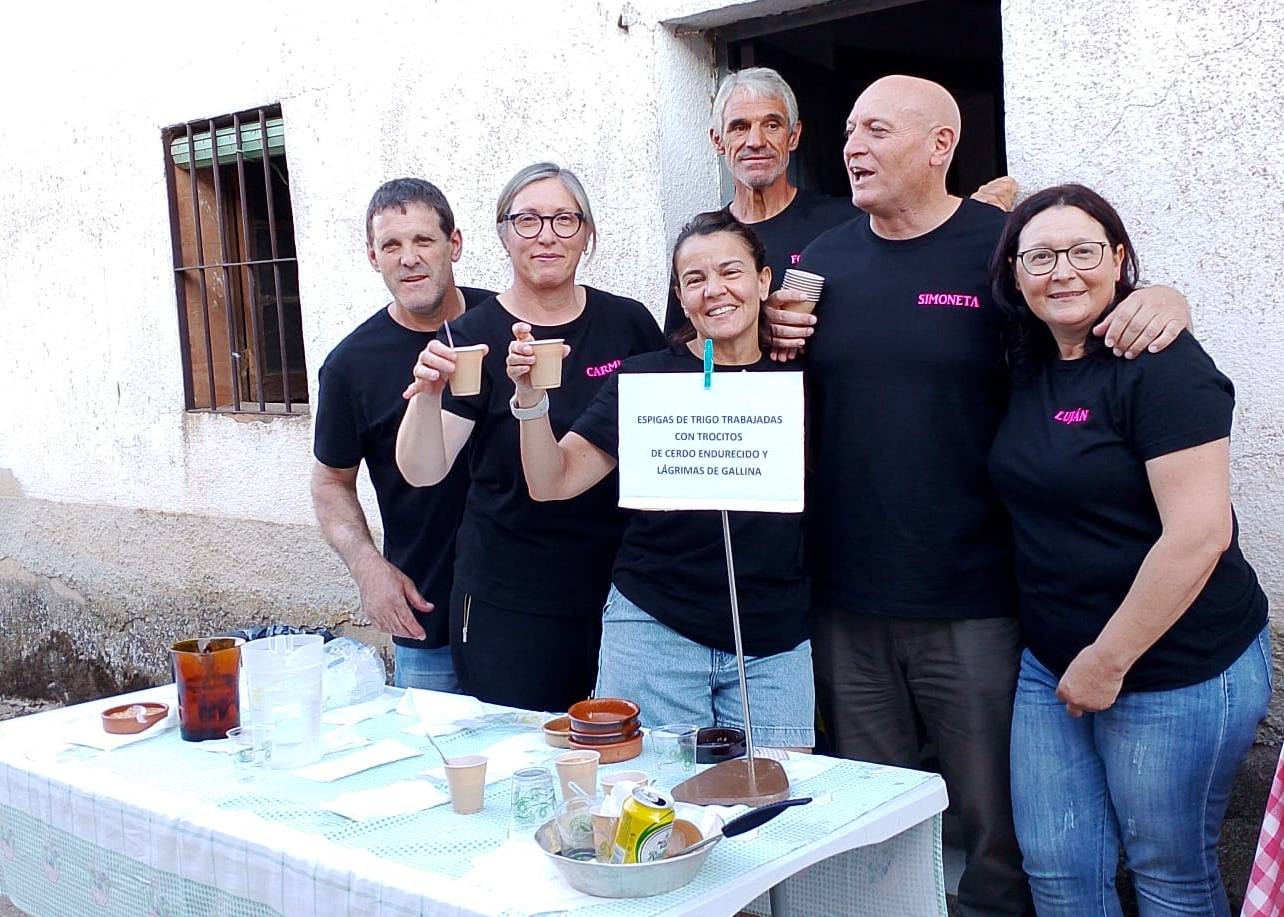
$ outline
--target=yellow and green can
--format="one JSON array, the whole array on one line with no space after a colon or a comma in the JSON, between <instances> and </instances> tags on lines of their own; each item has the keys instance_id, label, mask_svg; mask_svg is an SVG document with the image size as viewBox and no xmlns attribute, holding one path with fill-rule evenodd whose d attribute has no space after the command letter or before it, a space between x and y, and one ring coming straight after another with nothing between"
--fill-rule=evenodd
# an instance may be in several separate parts
<instances>
[{"instance_id":1,"label":"yellow and green can","mask_svg":"<svg viewBox=\"0 0 1284 917\"><path fill-rule=\"evenodd\" d=\"M674 818L673 800L655 788L639 786L634 789L629 799L624 802L612 848L611 863L618 864L646 863L662 858L671 835Z\"/></svg>"}]
</instances>

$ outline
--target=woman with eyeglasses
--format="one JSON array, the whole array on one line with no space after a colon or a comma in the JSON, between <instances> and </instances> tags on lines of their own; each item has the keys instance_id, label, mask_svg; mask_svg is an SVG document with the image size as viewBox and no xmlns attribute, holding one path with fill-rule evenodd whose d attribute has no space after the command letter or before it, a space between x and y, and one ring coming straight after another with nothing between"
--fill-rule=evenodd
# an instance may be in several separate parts
<instances>
[{"instance_id":1,"label":"woman with eyeglasses","mask_svg":"<svg viewBox=\"0 0 1284 917\"><path fill-rule=\"evenodd\" d=\"M1024 642L1011 734L1012 797L1016 829L1039 915L1120 914L1114 883L1120 853L1132 877L1141 914L1228 914L1217 858L1217 842L1233 779L1265 712L1271 689L1267 599L1240 550L1230 496L1229 448L1234 388L1187 330L1168 349L1133 362L1117 358L1089 332L1137 283L1137 257L1119 215L1103 197L1072 183L1038 192L1019 205L1008 220L991 265L993 289L1009 328L1007 353L1013 381L1008 409L993 445L989 469L1013 523Z\"/></svg>"},{"instance_id":2,"label":"woman with eyeglasses","mask_svg":"<svg viewBox=\"0 0 1284 917\"><path fill-rule=\"evenodd\" d=\"M449 613L452 652L462 691L486 701L542 710L561 710L588 696L594 685L603 606L610 583L610 570L623 526L614 475L565 504L540 504L530 498L522 472L513 385L506 375L505 358L518 323L536 339L562 338L564 342L562 381L547 417L558 434L565 434L623 359L660 348L664 343L655 319L640 302L575 283L578 264L593 248L597 233L588 198L576 175L551 163L538 163L520 170L503 188L496 207L497 232L512 264L512 282L504 292L472 308L420 354L404 397L411 399L397 439L397 463L409 483L425 487L442 480L456 460L469 461L471 484L457 539L455 580ZM486 344L480 395L453 398L446 385L455 368L453 347Z\"/></svg>"},{"instance_id":3,"label":"woman with eyeglasses","mask_svg":"<svg viewBox=\"0 0 1284 917\"><path fill-rule=\"evenodd\" d=\"M714 511L630 511L604 613L598 696L625 696L639 703L644 727L679 722L744 728L731 619L721 517ZM735 512L729 513L748 686L754 700L753 734L759 745L809 751L814 744L814 688L808 624L809 590L803 567L801 514ZM771 284L765 249L755 232L725 210L697 214L678 234L672 258L672 275L686 321L666 349L626 360L619 373L686 373L700 379L705 341L710 341L717 372L797 372L789 364L773 362L762 349L768 334L761 306ZM617 373L564 436L539 416L521 424L522 461L530 491L541 500L570 501L615 473L619 444L619 381ZM518 404L533 406L561 398L561 392L541 393L530 385L531 349L520 339L510 345L507 361Z\"/></svg>"}]
</instances>

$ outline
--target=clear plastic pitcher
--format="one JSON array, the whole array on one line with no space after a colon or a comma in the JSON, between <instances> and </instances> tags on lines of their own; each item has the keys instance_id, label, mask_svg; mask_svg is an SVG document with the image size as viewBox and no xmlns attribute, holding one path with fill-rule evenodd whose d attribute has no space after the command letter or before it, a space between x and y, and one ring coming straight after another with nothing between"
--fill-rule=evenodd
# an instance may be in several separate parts
<instances>
[{"instance_id":1,"label":"clear plastic pitcher","mask_svg":"<svg viewBox=\"0 0 1284 917\"><path fill-rule=\"evenodd\" d=\"M242 648L242 721L251 724L268 724L274 727L273 749L271 763L274 768L293 768L314 762L322 756L321 720L322 704L323 637L312 634L292 634L266 637L246 643Z\"/></svg>"}]
</instances>

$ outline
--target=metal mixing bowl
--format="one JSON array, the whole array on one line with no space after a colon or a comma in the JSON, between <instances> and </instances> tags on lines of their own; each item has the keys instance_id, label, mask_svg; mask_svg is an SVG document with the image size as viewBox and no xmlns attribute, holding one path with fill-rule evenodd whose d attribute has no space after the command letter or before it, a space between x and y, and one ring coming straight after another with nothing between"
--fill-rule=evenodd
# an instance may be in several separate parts
<instances>
[{"instance_id":1,"label":"metal mixing bowl","mask_svg":"<svg viewBox=\"0 0 1284 917\"><path fill-rule=\"evenodd\" d=\"M718 841L692 853L640 864L612 864L593 861L578 861L560 855L561 843L556 820L548 821L537 830L535 838L541 849L552 861L566 881L576 890L595 896L615 898L648 897L681 888L693 880ZM680 802L675 804L675 816L693 823L705 838L722 831L723 819L705 808Z\"/></svg>"}]
</instances>

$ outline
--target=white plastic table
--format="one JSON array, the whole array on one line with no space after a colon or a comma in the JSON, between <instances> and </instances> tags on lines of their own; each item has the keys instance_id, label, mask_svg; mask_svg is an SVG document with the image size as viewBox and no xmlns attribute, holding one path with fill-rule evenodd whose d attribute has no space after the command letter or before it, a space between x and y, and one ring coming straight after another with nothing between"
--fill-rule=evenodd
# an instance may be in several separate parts
<instances>
[{"instance_id":1,"label":"white plastic table","mask_svg":"<svg viewBox=\"0 0 1284 917\"><path fill-rule=\"evenodd\" d=\"M392 917L419 915L514 917L543 912L523 905L520 888L505 896L468 880L474 857L496 849L507 834L509 780L488 785L483 813L459 817L445 805L408 815L354 823L318 806L338 794L414 777L435 760L417 756L324 785L280 771L248 786L235 781L229 759L180 740L177 729L111 752L65 745L71 722L83 722L111 704L146 699L174 702L172 685L0 723L0 893L33 915L280 917L353 914ZM939 815L948 803L944 783L937 775L839 760L821 774L795 783L792 794L815 796L818 802L789 810L748 837L720 842L690 886L661 896L629 900L593 899L574 908L576 916L769 913L767 891L775 886L776 915L945 915ZM446 754L467 754L524 729L510 721L437 739ZM389 712L352 727L371 739L389 738L427 750L427 740L400 732L412 720ZM648 768L646 756L617 769Z\"/></svg>"}]
</instances>

